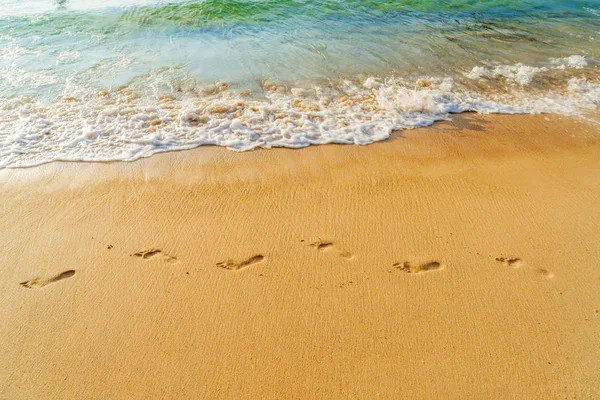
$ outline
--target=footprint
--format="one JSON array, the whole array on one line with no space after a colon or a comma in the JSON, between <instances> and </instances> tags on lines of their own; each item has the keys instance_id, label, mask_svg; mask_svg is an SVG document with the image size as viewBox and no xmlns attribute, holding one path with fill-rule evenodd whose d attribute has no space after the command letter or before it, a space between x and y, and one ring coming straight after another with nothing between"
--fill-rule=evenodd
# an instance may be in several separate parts
<instances>
[{"instance_id":1,"label":"footprint","mask_svg":"<svg viewBox=\"0 0 600 400\"><path fill-rule=\"evenodd\" d=\"M231 259L216 264L217 267L229 270L239 270L264 261L265 257L259 254L252 257L246 260L239 262L237 262Z\"/></svg>"},{"instance_id":2,"label":"footprint","mask_svg":"<svg viewBox=\"0 0 600 400\"><path fill-rule=\"evenodd\" d=\"M393 264L393 266L405 272L410 273L417 273L435 271L443 269L445 267L439 262L435 261L431 261L418 265L414 265L408 261L401 263L397 263Z\"/></svg>"},{"instance_id":3,"label":"footprint","mask_svg":"<svg viewBox=\"0 0 600 400\"><path fill-rule=\"evenodd\" d=\"M510 257L497 257L496 260L502 263L507 266L509 266L513 268L518 268L522 266L523 264L522 260L518 258Z\"/></svg>"},{"instance_id":4,"label":"footprint","mask_svg":"<svg viewBox=\"0 0 600 400\"><path fill-rule=\"evenodd\" d=\"M327 252L333 250L337 250L339 256L345 259L350 260L354 258L354 254L348 251L341 249L337 249L333 242L319 240L315 242L310 243L309 246L314 247L318 250L323 252ZM304 243L304 240L300 241Z\"/></svg>"},{"instance_id":5,"label":"footprint","mask_svg":"<svg viewBox=\"0 0 600 400\"><path fill-rule=\"evenodd\" d=\"M536 268L536 273L541 276L545 278L552 278L554 277L554 273L545 269L538 268L537 270Z\"/></svg>"},{"instance_id":6,"label":"footprint","mask_svg":"<svg viewBox=\"0 0 600 400\"><path fill-rule=\"evenodd\" d=\"M48 285L59 281L65 279L69 278L75 275L75 270L68 270L49 278L36 278L32 280L19 283L21 286L32 289L36 289L44 287Z\"/></svg>"},{"instance_id":7,"label":"footprint","mask_svg":"<svg viewBox=\"0 0 600 400\"><path fill-rule=\"evenodd\" d=\"M339 253L340 257L341 257L345 259L350 260L354 258L354 254L350 253L352 252L344 251L342 251Z\"/></svg>"},{"instance_id":8,"label":"footprint","mask_svg":"<svg viewBox=\"0 0 600 400\"><path fill-rule=\"evenodd\" d=\"M157 258L161 258L165 262L172 264L176 264L179 260L175 257L163 252L159 249L147 249L149 250L140 251L133 253L132 256L140 258L146 260Z\"/></svg>"},{"instance_id":9,"label":"footprint","mask_svg":"<svg viewBox=\"0 0 600 400\"><path fill-rule=\"evenodd\" d=\"M541 268L532 268L529 266L519 258L497 257L496 261L500 262L504 265L509 266L513 268L527 267L530 269L534 269L537 274L545 278L554 278L554 273L545 269Z\"/></svg>"},{"instance_id":10,"label":"footprint","mask_svg":"<svg viewBox=\"0 0 600 400\"><path fill-rule=\"evenodd\" d=\"M329 250L333 248L333 243L331 242L315 242L310 244L311 246L315 247L320 251L325 251Z\"/></svg>"}]
</instances>

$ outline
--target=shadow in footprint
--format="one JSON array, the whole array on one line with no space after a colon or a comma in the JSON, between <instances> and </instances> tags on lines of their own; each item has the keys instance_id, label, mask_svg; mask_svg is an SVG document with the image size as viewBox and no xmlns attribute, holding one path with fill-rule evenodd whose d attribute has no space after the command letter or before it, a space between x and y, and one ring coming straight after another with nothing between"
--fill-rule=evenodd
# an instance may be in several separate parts
<instances>
[{"instance_id":1,"label":"shadow in footprint","mask_svg":"<svg viewBox=\"0 0 600 400\"><path fill-rule=\"evenodd\" d=\"M65 279L69 278L75 275L75 270L68 270L49 278L38 278L20 283L21 286L31 289L36 289L44 287L48 285L59 281Z\"/></svg>"},{"instance_id":2,"label":"shadow in footprint","mask_svg":"<svg viewBox=\"0 0 600 400\"><path fill-rule=\"evenodd\" d=\"M510 257L500 257L496 258L496 261L500 262L505 265L514 268L518 268L522 266L523 264L522 260L518 258Z\"/></svg>"},{"instance_id":3,"label":"shadow in footprint","mask_svg":"<svg viewBox=\"0 0 600 400\"><path fill-rule=\"evenodd\" d=\"M149 249L147 250L139 251L132 254L132 256L140 258L144 260L149 260L157 258L162 258L164 262L166 262L170 264L174 264L178 263L178 259L166 253L159 249Z\"/></svg>"},{"instance_id":4,"label":"shadow in footprint","mask_svg":"<svg viewBox=\"0 0 600 400\"><path fill-rule=\"evenodd\" d=\"M552 278L554 277L554 273L545 269L539 268L537 270L536 268L536 273L541 276L545 278Z\"/></svg>"},{"instance_id":5,"label":"shadow in footprint","mask_svg":"<svg viewBox=\"0 0 600 400\"><path fill-rule=\"evenodd\" d=\"M331 242L314 242L316 243L311 243L311 246L315 247L320 251L324 251L329 250L333 248L333 243Z\"/></svg>"},{"instance_id":6,"label":"shadow in footprint","mask_svg":"<svg viewBox=\"0 0 600 400\"><path fill-rule=\"evenodd\" d=\"M413 273L417 274L423 272L428 272L440 270L445 267L439 262L435 261L431 261L421 264L415 265L408 261L406 261L402 263L397 263L393 264L394 267L399 269L402 271L409 273Z\"/></svg>"},{"instance_id":7,"label":"shadow in footprint","mask_svg":"<svg viewBox=\"0 0 600 400\"><path fill-rule=\"evenodd\" d=\"M216 264L217 267L222 268L228 270L240 270L247 267L254 265L261 262L265 260L264 256L259 254L252 257L246 260L240 261L242 262L237 262L231 259Z\"/></svg>"}]
</instances>

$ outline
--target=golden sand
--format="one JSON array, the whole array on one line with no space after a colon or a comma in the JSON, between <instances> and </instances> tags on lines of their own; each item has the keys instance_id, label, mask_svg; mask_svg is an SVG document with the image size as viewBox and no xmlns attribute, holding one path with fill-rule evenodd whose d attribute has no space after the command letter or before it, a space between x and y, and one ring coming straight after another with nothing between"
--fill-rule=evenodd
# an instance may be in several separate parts
<instances>
[{"instance_id":1,"label":"golden sand","mask_svg":"<svg viewBox=\"0 0 600 400\"><path fill-rule=\"evenodd\" d=\"M0 389L0 399L146 399L150 398L265 399L353 398L360 399L598 399L600 390L600 128L564 116L461 116L430 128L401 132L389 141L368 146L319 146L297 151L283 149L236 153L217 147L167 153L132 163L55 163L34 168L0 171Z\"/></svg>"}]
</instances>

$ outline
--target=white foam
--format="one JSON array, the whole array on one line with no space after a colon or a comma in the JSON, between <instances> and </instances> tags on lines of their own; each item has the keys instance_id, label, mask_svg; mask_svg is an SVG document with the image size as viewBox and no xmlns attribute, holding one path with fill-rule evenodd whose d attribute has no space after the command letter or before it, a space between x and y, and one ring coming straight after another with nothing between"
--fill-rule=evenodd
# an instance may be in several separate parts
<instances>
[{"instance_id":1,"label":"white foam","mask_svg":"<svg viewBox=\"0 0 600 400\"><path fill-rule=\"evenodd\" d=\"M584 78L571 78L568 83L568 89L573 95L577 97L579 106L593 111L600 103L600 84L596 83L590 82Z\"/></svg>"},{"instance_id":2,"label":"white foam","mask_svg":"<svg viewBox=\"0 0 600 400\"><path fill-rule=\"evenodd\" d=\"M23 56L32 55L37 56L41 52L38 50L32 50L13 44L15 43L11 43L7 45L0 48L0 60L15 60Z\"/></svg>"},{"instance_id":3,"label":"white foam","mask_svg":"<svg viewBox=\"0 0 600 400\"><path fill-rule=\"evenodd\" d=\"M58 55L56 63L59 64L67 64L72 63L80 59L81 56L79 52L75 51L65 51L63 52L62 52Z\"/></svg>"},{"instance_id":4,"label":"white foam","mask_svg":"<svg viewBox=\"0 0 600 400\"><path fill-rule=\"evenodd\" d=\"M4 67L0 67L0 92L8 88L37 88L53 84L59 82L59 79L55 73L43 70L32 72L26 71L13 65L9 65Z\"/></svg>"},{"instance_id":5,"label":"white foam","mask_svg":"<svg viewBox=\"0 0 600 400\"><path fill-rule=\"evenodd\" d=\"M600 104L600 84L576 78L565 83L564 93L545 96L533 96L523 89L506 98L474 93L449 78L439 79L430 77L416 82L399 79L382 80L371 77L361 82L346 81L337 89L322 86L287 89L269 81L264 84L264 97L247 97L245 93L235 93L223 83L202 90L203 96L175 98L139 97L129 89L113 92L88 93L78 98L66 97L44 104L26 97L6 101L0 105L0 168L30 166L58 160L83 161L135 160L159 152L192 148L203 145L218 145L237 151L277 147L299 148L317 144L335 143L364 145L387 139L393 130L427 126L439 120L447 119L451 113L470 111L482 113L537 113L548 112L571 114ZM520 66L515 69L502 70L505 75L521 79L518 71L531 71Z\"/></svg>"},{"instance_id":6,"label":"white foam","mask_svg":"<svg viewBox=\"0 0 600 400\"><path fill-rule=\"evenodd\" d=\"M600 17L600 8L597 9L589 7L584 7L584 9L596 16Z\"/></svg>"},{"instance_id":7,"label":"white foam","mask_svg":"<svg viewBox=\"0 0 600 400\"><path fill-rule=\"evenodd\" d=\"M471 79L490 78L494 79L503 78L510 82L516 83L522 86L529 85L538 74L552 70L581 69L588 66L588 62L584 56L578 55L573 55L563 58L551 58L549 64L542 66L531 66L520 63L513 65L483 66L475 66L466 76Z\"/></svg>"},{"instance_id":8,"label":"white foam","mask_svg":"<svg viewBox=\"0 0 600 400\"><path fill-rule=\"evenodd\" d=\"M589 65L584 56L578 55L573 55L568 57L562 58L555 58L551 59L551 63L554 64L555 68L562 69L570 68L581 69Z\"/></svg>"},{"instance_id":9,"label":"white foam","mask_svg":"<svg viewBox=\"0 0 600 400\"><path fill-rule=\"evenodd\" d=\"M497 66L493 68L484 66L476 66L467 76L472 79L484 78L494 78L503 77L510 81L513 81L521 85L527 85L531 83L535 75L540 72L547 71L547 68L543 67L533 67L520 63L511 66L509 65Z\"/></svg>"}]
</instances>

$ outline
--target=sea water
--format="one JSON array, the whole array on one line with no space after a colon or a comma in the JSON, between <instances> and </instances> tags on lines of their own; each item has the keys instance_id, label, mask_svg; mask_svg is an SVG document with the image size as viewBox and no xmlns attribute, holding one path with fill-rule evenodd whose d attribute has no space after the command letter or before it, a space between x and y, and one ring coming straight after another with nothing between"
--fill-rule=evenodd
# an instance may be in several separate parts
<instances>
[{"instance_id":1,"label":"sea water","mask_svg":"<svg viewBox=\"0 0 600 400\"><path fill-rule=\"evenodd\" d=\"M454 113L473 111L481 113L555 113L595 119L600 101L600 0L200 0L178 1L133 0L0 0L0 168L30 166L57 160L89 161L134 160L164 151L184 149L211 144L239 151L276 147L298 148L325 143L366 144L387 139L393 130L427 126Z\"/></svg>"}]
</instances>

